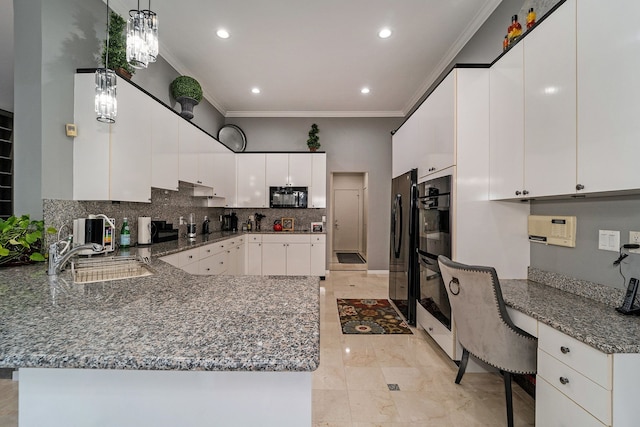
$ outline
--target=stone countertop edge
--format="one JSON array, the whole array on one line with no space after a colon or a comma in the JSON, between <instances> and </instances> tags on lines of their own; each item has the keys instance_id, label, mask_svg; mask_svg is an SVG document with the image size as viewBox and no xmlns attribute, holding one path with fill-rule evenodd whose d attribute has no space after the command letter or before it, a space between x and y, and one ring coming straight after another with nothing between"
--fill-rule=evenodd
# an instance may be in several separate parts
<instances>
[{"instance_id":1,"label":"stone countertop edge","mask_svg":"<svg viewBox=\"0 0 640 427\"><path fill-rule=\"evenodd\" d=\"M131 249L135 249L146 248L150 250L153 257L160 257L214 243L235 237L263 234L296 235L326 235L326 233L315 233L308 231L295 231L291 232L277 231L236 232L226 231L213 232L208 235L199 235L193 239L189 239L182 237L176 240L164 242L154 243L152 245L138 246Z\"/></svg>"},{"instance_id":2,"label":"stone countertop edge","mask_svg":"<svg viewBox=\"0 0 640 427\"><path fill-rule=\"evenodd\" d=\"M80 285L72 283L68 270L56 277L46 276L46 266L42 264L0 269L0 367L75 368L100 369L235 371L258 371L309 372L318 368L320 352L319 278L310 276L203 276L191 275L152 256L150 265L156 274L150 276Z\"/></svg>"},{"instance_id":3,"label":"stone countertop edge","mask_svg":"<svg viewBox=\"0 0 640 427\"><path fill-rule=\"evenodd\" d=\"M505 304L586 344L608 354L619 353L640 353L640 316L629 316L619 313L610 305L547 285L530 280L509 280L499 279Z\"/></svg>"}]
</instances>

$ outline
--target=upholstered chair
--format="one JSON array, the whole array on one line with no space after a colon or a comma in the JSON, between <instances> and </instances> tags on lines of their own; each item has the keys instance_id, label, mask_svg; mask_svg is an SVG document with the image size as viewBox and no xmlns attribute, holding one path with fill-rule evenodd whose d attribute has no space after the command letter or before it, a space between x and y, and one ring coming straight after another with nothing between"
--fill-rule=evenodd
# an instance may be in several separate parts
<instances>
[{"instance_id":1,"label":"upholstered chair","mask_svg":"<svg viewBox=\"0 0 640 427\"><path fill-rule=\"evenodd\" d=\"M464 374L470 354L501 371L504 380L508 426L513 427L513 413L511 379L511 374L535 374L537 359L537 339L514 325L507 313L496 271L493 267L471 266L458 263L440 255L438 259L444 284L448 294L458 339L463 348L463 353L455 383L459 384Z\"/></svg>"}]
</instances>

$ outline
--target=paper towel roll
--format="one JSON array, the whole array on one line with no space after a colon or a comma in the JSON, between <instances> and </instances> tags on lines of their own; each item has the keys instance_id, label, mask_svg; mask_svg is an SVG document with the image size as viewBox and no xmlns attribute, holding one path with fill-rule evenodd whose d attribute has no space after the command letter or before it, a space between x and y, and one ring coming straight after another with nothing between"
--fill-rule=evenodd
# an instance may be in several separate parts
<instances>
[{"instance_id":1,"label":"paper towel roll","mask_svg":"<svg viewBox=\"0 0 640 427\"><path fill-rule=\"evenodd\" d=\"M138 244L142 245L151 244L152 240L151 239L151 217L138 217Z\"/></svg>"}]
</instances>

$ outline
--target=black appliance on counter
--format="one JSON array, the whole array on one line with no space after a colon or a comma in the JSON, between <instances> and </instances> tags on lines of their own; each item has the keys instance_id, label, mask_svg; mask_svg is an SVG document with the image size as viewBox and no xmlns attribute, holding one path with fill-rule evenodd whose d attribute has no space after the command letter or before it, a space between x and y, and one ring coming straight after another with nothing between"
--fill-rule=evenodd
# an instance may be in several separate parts
<instances>
[{"instance_id":1,"label":"black appliance on counter","mask_svg":"<svg viewBox=\"0 0 640 427\"><path fill-rule=\"evenodd\" d=\"M270 189L270 208L307 208L308 202L308 187L291 187L293 186L275 187L271 186Z\"/></svg>"},{"instance_id":2,"label":"black appliance on counter","mask_svg":"<svg viewBox=\"0 0 640 427\"><path fill-rule=\"evenodd\" d=\"M232 214L227 214L222 216L223 219L222 224L222 231L237 231L238 229L238 219L236 213L230 213Z\"/></svg>"},{"instance_id":3,"label":"black appliance on counter","mask_svg":"<svg viewBox=\"0 0 640 427\"><path fill-rule=\"evenodd\" d=\"M389 299L405 318L410 325L416 325L416 300L418 292L417 237L417 168L397 177L392 180L390 247L389 276Z\"/></svg>"},{"instance_id":4,"label":"black appliance on counter","mask_svg":"<svg viewBox=\"0 0 640 427\"><path fill-rule=\"evenodd\" d=\"M451 231L452 217L450 208L452 181L453 176L449 175L424 182L418 185L419 235L418 249L419 269L419 290L418 303L449 330L451 330L451 309L448 297L438 264L437 257L441 254L451 259L451 248L452 236Z\"/></svg>"},{"instance_id":5,"label":"black appliance on counter","mask_svg":"<svg viewBox=\"0 0 640 427\"><path fill-rule=\"evenodd\" d=\"M151 243L157 243L175 240L177 240L179 236L179 229L173 229L173 223L166 223L166 221L151 221Z\"/></svg>"}]
</instances>

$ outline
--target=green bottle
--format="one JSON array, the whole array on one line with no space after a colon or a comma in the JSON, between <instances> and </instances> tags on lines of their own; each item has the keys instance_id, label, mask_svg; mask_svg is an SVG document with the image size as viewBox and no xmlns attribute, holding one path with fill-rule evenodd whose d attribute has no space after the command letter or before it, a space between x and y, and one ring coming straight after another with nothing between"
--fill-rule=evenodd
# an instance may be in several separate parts
<instances>
[{"instance_id":1,"label":"green bottle","mask_svg":"<svg viewBox=\"0 0 640 427\"><path fill-rule=\"evenodd\" d=\"M121 229L120 238L120 247L123 248L128 248L130 245L130 231L128 223L128 218L125 217L123 220L123 224Z\"/></svg>"}]
</instances>

